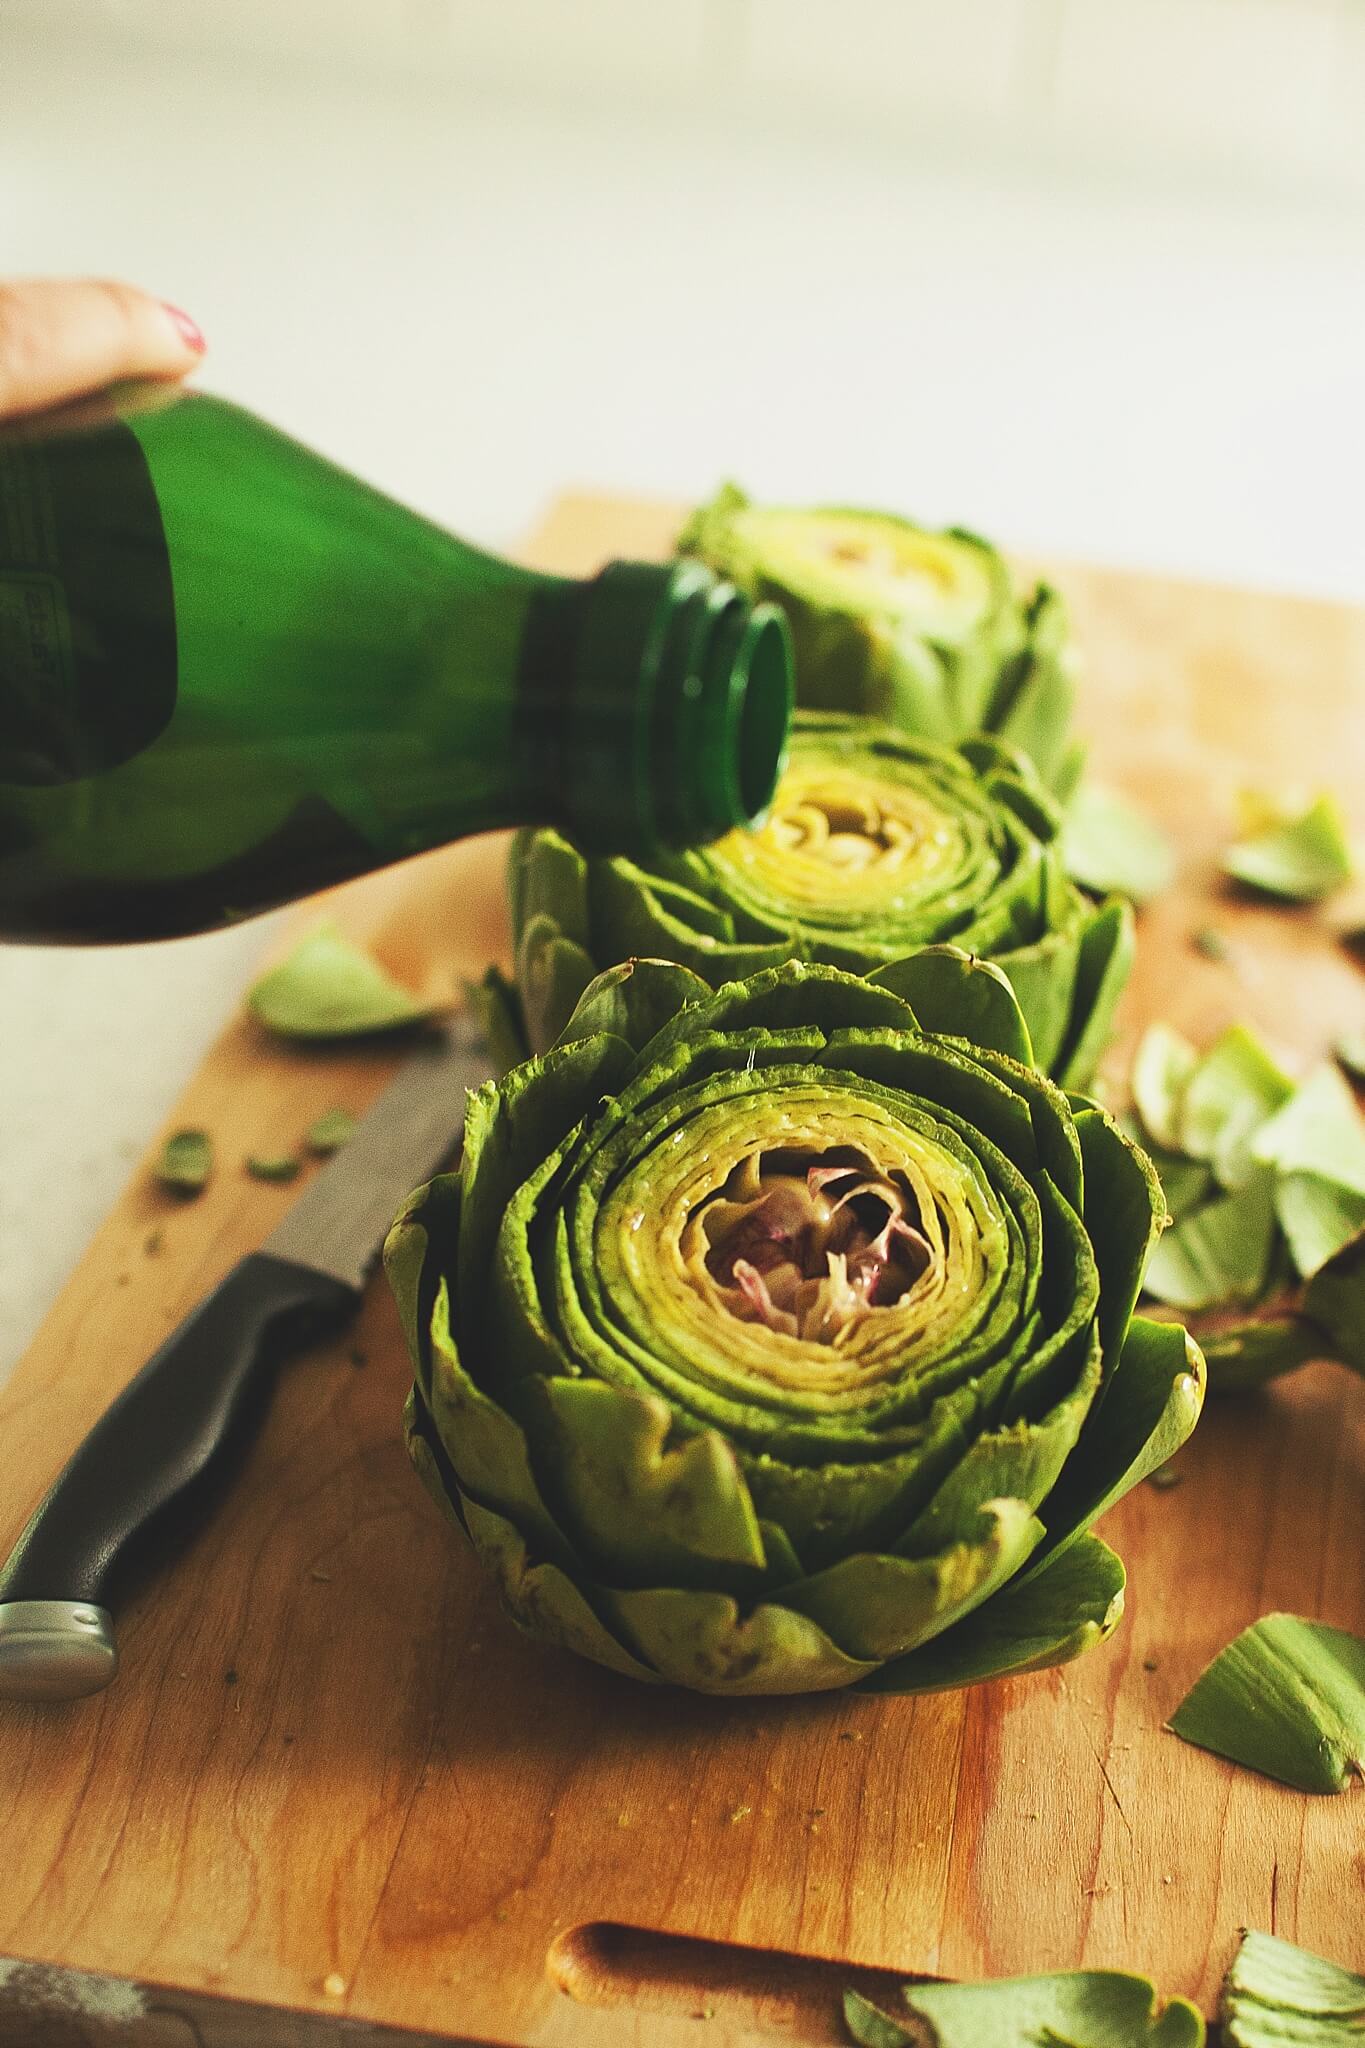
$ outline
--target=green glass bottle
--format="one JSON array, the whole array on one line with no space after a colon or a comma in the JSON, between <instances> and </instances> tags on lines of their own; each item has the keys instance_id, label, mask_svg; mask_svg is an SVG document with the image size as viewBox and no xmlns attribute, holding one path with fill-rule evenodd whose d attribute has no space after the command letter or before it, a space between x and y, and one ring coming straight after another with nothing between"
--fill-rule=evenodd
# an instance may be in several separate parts
<instances>
[{"instance_id":1,"label":"green glass bottle","mask_svg":"<svg viewBox=\"0 0 1365 2048\"><path fill-rule=\"evenodd\" d=\"M136 940L205 930L486 827L554 822L605 852L704 842L765 811L780 769L791 705L791 654L782 618L693 564L614 563L586 581L536 573L468 546L235 406L203 393L140 391L0 432L0 936L59 942Z\"/></svg>"}]
</instances>

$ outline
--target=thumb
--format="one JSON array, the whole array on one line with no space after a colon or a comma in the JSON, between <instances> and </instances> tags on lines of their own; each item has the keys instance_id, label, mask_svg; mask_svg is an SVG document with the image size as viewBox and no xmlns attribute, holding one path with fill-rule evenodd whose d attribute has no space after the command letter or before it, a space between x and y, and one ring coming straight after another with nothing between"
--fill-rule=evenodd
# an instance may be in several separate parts
<instances>
[{"instance_id":1,"label":"thumb","mask_svg":"<svg viewBox=\"0 0 1365 2048\"><path fill-rule=\"evenodd\" d=\"M131 377L182 377L198 363L206 347L202 335L189 316L128 285L103 281L42 279L0 283L0 418L57 404Z\"/></svg>"}]
</instances>

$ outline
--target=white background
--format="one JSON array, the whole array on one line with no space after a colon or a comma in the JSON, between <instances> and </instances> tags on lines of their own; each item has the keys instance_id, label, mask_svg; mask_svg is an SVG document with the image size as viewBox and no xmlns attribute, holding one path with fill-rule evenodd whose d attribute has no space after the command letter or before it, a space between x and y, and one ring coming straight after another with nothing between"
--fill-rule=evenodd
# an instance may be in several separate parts
<instances>
[{"instance_id":1,"label":"white background","mask_svg":"<svg viewBox=\"0 0 1365 2048\"><path fill-rule=\"evenodd\" d=\"M877 503L1042 549L1365 599L1365 0L671 0L231 0L0 0L0 273L96 271L133 278L190 309L211 342L204 378L472 538L509 546L559 487L587 483L693 499L732 474L758 495ZM269 932L261 923L206 939L110 952L0 951L0 1372L20 1349L237 994Z\"/></svg>"}]
</instances>

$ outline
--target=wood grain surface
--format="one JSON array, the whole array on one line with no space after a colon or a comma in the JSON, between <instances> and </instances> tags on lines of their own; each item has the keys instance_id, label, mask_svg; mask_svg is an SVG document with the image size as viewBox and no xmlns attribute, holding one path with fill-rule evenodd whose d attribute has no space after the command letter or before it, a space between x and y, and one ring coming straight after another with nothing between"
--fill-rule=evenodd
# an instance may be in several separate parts
<instances>
[{"instance_id":1,"label":"wood grain surface","mask_svg":"<svg viewBox=\"0 0 1365 2048\"><path fill-rule=\"evenodd\" d=\"M353 1331L286 1369L266 1427L224 1505L121 1615L122 1674L105 1695L61 1707L0 1706L0 1956L159 1987L160 2011L217 2012L221 1997L294 2010L290 2034L241 2012L240 2041L313 2041L312 2013L535 2048L838 2041L837 1988L857 1971L967 1976L1090 1964L1138 1967L1210 2010L1241 1925L1263 1928L1365 1969L1365 1792L1308 1799L1178 1743L1161 1725L1210 1655L1264 1610L1284 1607L1365 1633L1365 1388L1324 1364L1250 1401L1210 1406L1167 1491L1141 1486L1104 1524L1132 1575L1127 1618L1112 1642L1072 1667L924 1700L820 1699L729 1703L646 1689L520 1638L414 1480L399 1438L407 1371L392 1304L378 1280ZM1082 713L1098 766L1156 810L1181 848L1179 883L1142 921L1139 961L1112 1064L1122 1072L1137 1027L1160 1014L1203 1039L1236 1015L1265 1028L1300 1066L1365 1015L1365 980L1312 914L1237 902L1215 877L1239 781L1358 786L1365 753L1365 614L1341 607L1051 564L1070 600L1087 657ZM0 1543L7 1545L96 1412L225 1269L266 1234L296 1192L247 1180L240 1157L282 1148L333 1103L363 1109L397 1055L282 1050L243 1018L229 1027L174 1115L217 1134L220 1169L200 1200L173 1203L139 1170L0 1399ZM480 841L338 891L327 907L411 980L457 981L506 948L498 841ZM527 554L567 572L666 546L677 516L670 508L583 497L559 504ZM155 2034L145 2017L68 2017L72 2032L14 2033L14 2041L191 2040L193 2030ZM0 1965L0 2013L23 1981L35 2016L33 1983L68 1980ZM1189 935L1212 923L1227 937L1226 961L1202 958Z\"/></svg>"}]
</instances>

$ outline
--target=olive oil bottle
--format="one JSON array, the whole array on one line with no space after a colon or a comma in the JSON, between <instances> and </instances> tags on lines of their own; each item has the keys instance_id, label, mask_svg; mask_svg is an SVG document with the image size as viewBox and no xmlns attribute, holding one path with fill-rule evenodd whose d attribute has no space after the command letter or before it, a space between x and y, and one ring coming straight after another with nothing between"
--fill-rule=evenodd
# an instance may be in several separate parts
<instances>
[{"instance_id":1,"label":"olive oil bottle","mask_svg":"<svg viewBox=\"0 0 1365 2048\"><path fill-rule=\"evenodd\" d=\"M66 943L138 940L205 930L470 833L515 823L557 823L597 850L623 853L707 841L764 812L780 771L791 707L791 657L784 621L694 563L613 563L586 581L540 574L469 546L232 404L199 392L141 390L0 429L0 937Z\"/></svg>"}]
</instances>

